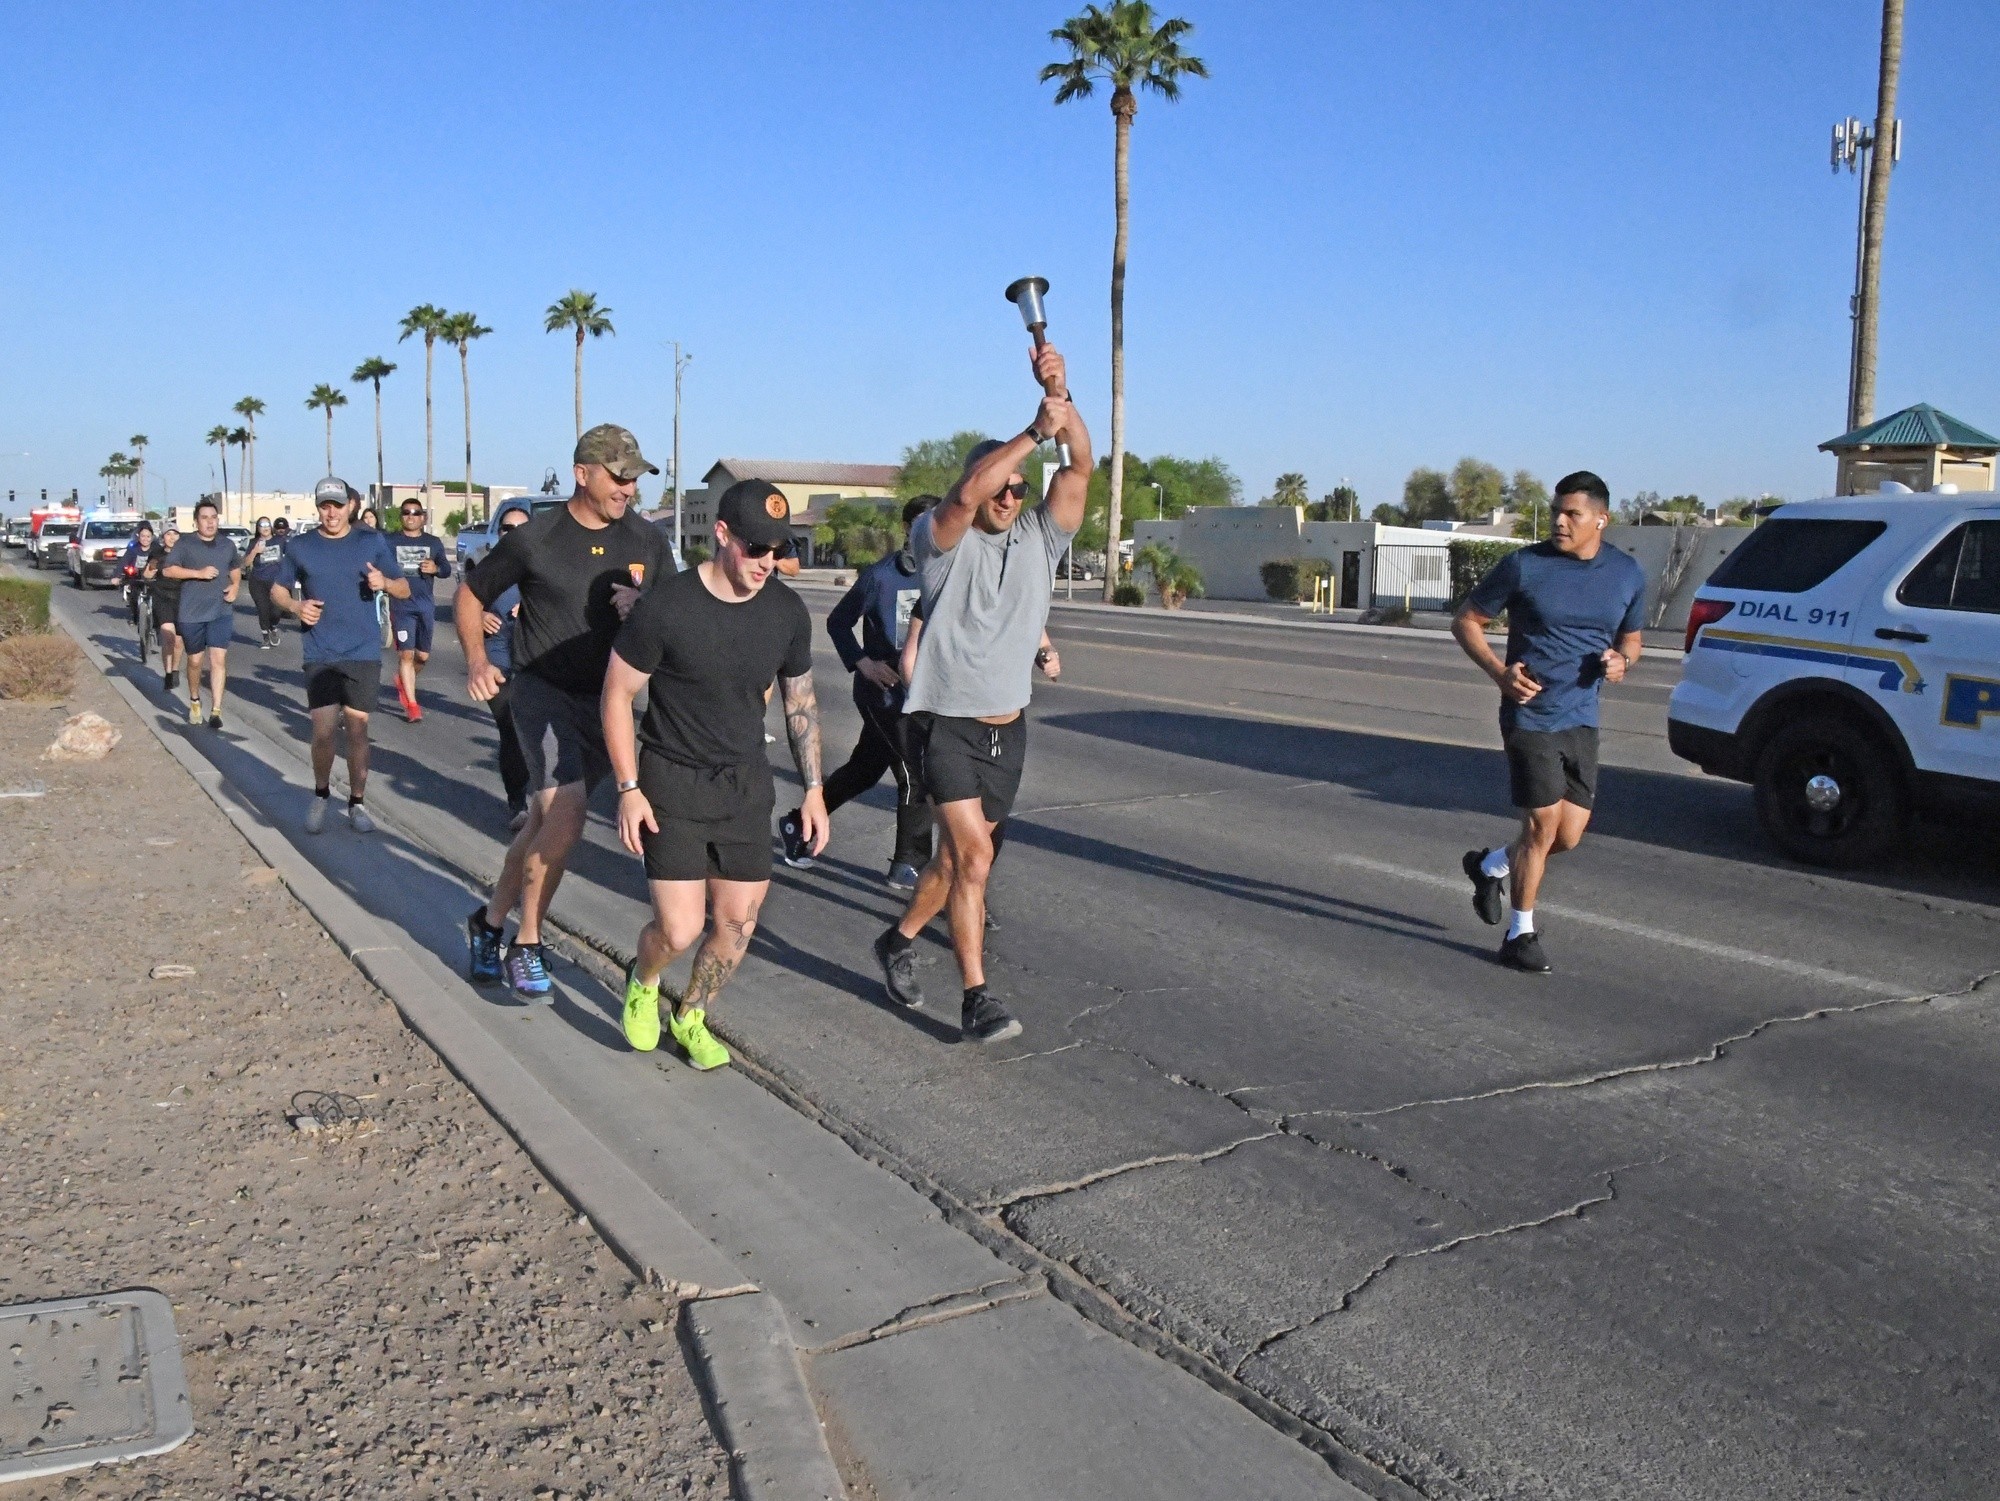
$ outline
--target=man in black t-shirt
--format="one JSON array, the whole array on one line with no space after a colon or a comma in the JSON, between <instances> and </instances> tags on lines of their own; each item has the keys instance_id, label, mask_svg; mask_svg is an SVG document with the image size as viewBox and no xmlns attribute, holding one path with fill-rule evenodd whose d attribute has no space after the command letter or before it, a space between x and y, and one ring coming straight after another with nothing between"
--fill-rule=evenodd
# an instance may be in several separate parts
<instances>
[{"instance_id":1,"label":"man in black t-shirt","mask_svg":"<svg viewBox=\"0 0 2000 1501\"><path fill-rule=\"evenodd\" d=\"M774 786L764 747L764 697L775 681L781 689L791 751L805 788L799 816L813 854L825 846L829 826L822 788L820 727L811 671L811 621L806 607L787 586L765 586L793 545L789 506L782 493L762 480L743 480L726 490L718 503L714 558L648 592L626 620L610 657L602 695L602 730L618 783L620 839L645 860L653 910L625 979L624 1030L634 1050L652 1051L660 1040L660 973L702 936L709 906L715 919L667 1026L693 1067L707 1070L730 1062L730 1054L705 1026L706 1011L741 962L769 886ZM642 687L650 694L643 726L635 737L631 706Z\"/></svg>"},{"instance_id":2,"label":"man in black t-shirt","mask_svg":"<svg viewBox=\"0 0 2000 1501\"><path fill-rule=\"evenodd\" d=\"M503 979L502 943L507 915L520 904L519 927L504 957L504 979L517 993L536 1001L551 997L539 930L584 822L589 792L610 770L600 724L599 699L613 640L646 586L673 570L662 529L628 512L640 475L656 472L629 431L606 423L584 433L573 450L576 490L565 505L549 509L503 537L454 597L454 622L468 665L468 689L474 701L489 702L509 678L488 659L483 619L487 605L512 586L521 600L513 642L511 712L529 777L529 817L510 846L490 902L468 916L469 972L476 983Z\"/></svg>"}]
</instances>

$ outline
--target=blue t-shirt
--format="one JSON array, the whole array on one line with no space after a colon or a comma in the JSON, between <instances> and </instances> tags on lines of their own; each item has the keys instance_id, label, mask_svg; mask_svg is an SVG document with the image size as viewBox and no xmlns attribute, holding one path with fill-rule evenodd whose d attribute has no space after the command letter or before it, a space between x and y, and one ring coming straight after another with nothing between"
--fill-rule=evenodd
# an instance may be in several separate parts
<instances>
[{"instance_id":1,"label":"blue t-shirt","mask_svg":"<svg viewBox=\"0 0 2000 1501\"><path fill-rule=\"evenodd\" d=\"M391 600L391 613L434 612L434 580L451 576L449 557L440 539L427 532L413 538L399 531L386 535L398 560L401 573L410 582L411 592L407 600ZM420 564L428 558L437 568L437 574L427 575L420 572Z\"/></svg>"},{"instance_id":2,"label":"blue t-shirt","mask_svg":"<svg viewBox=\"0 0 2000 1501\"><path fill-rule=\"evenodd\" d=\"M393 547L381 532L356 526L337 540L316 531L294 535L275 582L297 598L321 601L324 607L318 622L303 632L303 654L306 662L378 660L382 648L375 599L365 576L369 563L393 579L400 569Z\"/></svg>"},{"instance_id":3,"label":"blue t-shirt","mask_svg":"<svg viewBox=\"0 0 2000 1501\"><path fill-rule=\"evenodd\" d=\"M264 538L255 558L249 563L250 576L260 582L269 583L278 578L285 554L291 540L289 527L285 533L274 532Z\"/></svg>"},{"instance_id":4,"label":"blue t-shirt","mask_svg":"<svg viewBox=\"0 0 2000 1501\"><path fill-rule=\"evenodd\" d=\"M513 640L516 627L515 613L520 601L519 588L511 586L485 606L485 611L498 617L502 623L499 630L484 639L489 661L504 673L511 675L513 668Z\"/></svg>"},{"instance_id":5,"label":"blue t-shirt","mask_svg":"<svg viewBox=\"0 0 2000 1501\"><path fill-rule=\"evenodd\" d=\"M1641 630L1646 579L1642 566L1629 554L1606 544L1588 561L1562 555L1551 541L1513 550L1470 593L1465 603L1489 618L1507 614L1509 626L1505 663L1523 662L1542 690L1522 706L1503 701L1500 718L1502 730L1556 731L1598 725L1598 695L1603 675L1602 655L1620 636Z\"/></svg>"}]
</instances>

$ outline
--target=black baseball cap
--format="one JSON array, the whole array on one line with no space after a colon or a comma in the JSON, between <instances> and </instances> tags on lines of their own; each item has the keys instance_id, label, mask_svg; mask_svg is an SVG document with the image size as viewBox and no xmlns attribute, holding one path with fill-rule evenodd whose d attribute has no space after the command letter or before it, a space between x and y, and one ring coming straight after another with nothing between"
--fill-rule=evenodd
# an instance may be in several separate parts
<instances>
[{"instance_id":1,"label":"black baseball cap","mask_svg":"<svg viewBox=\"0 0 2000 1501\"><path fill-rule=\"evenodd\" d=\"M718 503L717 519L727 526L731 536L747 544L773 546L792 540L791 511L786 497L770 482L755 478L738 481L724 492Z\"/></svg>"}]
</instances>

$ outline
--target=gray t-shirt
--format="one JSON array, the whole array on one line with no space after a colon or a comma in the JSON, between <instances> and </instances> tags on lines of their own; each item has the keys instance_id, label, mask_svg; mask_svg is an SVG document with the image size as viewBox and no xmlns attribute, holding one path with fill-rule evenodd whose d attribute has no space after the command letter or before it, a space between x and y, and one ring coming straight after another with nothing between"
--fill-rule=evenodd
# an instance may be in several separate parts
<instances>
[{"instance_id":1,"label":"gray t-shirt","mask_svg":"<svg viewBox=\"0 0 2000 1501\"><path fill-rule=\"evenodd\" d=\"M224 598L231 569L241 566L235 544L219 532L212 541L205 542L195 533L181 535L165 563L169 566L198 569L214 565L218 575L212 580L183 580L181 585L177 617L179 623L196 624L227 619L233 608Z\"/></svg>"},{"instance_id":2,"label":"gray t-shirt","mask_svg":"<svg viewBox=\"0 0 2000 1501\"><path fill-rule=\"evenodd\" d=\"M990 717L1024 709L1029 702L1034 658L1047 620L1058 562L1074 535L1053 523L1045 502L1021 514L1007 532L993 535L971 526L953 549L940 551L933 539L929 513L913 523L909 542L921 582L924 625L905 709L953 717Z\"/></svg>"}]
</instances>

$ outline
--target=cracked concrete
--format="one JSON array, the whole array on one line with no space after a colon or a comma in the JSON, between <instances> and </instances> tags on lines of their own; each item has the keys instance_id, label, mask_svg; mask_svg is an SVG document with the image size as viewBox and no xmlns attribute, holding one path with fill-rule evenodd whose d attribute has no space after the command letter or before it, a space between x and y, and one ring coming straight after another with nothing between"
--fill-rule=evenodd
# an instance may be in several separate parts
<instances>
[{"instance_id":1,"label":"cracked concrete","mask_svg":"<svg viewBox=\"0 0 2000 1501\"><path fill-rule=\"evenodd\" d=\"M943 1294L912 1304L869 1329L858 1330L803 1352L809 1355L822 1355L852 1349L932 1325L981 1313L1047 1294L1046 1281L1036 1276L1024 1275L996 1280L974 1287Z\"/></svg>"},{"instance_id":2,"label":"cracked concrete","mask_svg":"<svg viewBox=\"0 0 2000 1501\"><path fill-rule=\"evenodd\" d=\"M976 1209L989 1213L1002 1211L1029 1200L1054 1197L1084 1189L1134 1172L1175 1163L1203 1164L1228 1155L1251 1143L1270 1139L1284 1133L1273 1130L1247 1136L1206 1151L1161 1154L1097 1170L1065 1182L1035 1185L1013 1191L998 1199L975 1205Z\"/></svg>"}]
</instances>

